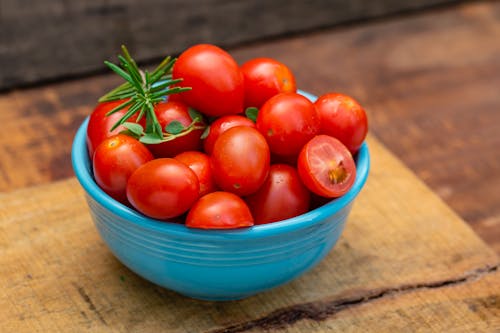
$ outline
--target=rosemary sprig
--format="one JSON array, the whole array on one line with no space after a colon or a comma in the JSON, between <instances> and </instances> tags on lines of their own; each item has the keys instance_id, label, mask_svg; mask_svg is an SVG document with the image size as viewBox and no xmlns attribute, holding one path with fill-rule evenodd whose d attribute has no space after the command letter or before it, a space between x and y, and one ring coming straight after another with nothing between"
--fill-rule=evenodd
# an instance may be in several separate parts
<instances>
[{"instance_id":1,"label":"rosemary sprig","mask_svg":"<svg viewBox=\"0 0 500 333\"><path fill-rule=\"evenodd\" d=\"M99 102L115 101L120 100L128 100L109 111L107 115L112 114L127 108L127 112L112 126L111 131L123 124L127 129L127 133L137 137L140 141L150 144L159 143L172 140L176 137L185 135L190 132L196 127L201 127L194 118L192 124L184 128L179 133L169 133L166 128L164 132L158 120L154 111L154 106L159 103L165 100L167 95L178 93L184 91L190 90L192 88L174 86L182 81L182 79L172 79L171 71L176 59L168 56L163 60L153 72L144 71L140 70L136 63L124 45L121 47L123 55L118 55L119 65L114 64L108 61L104 61L106 65L117 74L123 78L126 82L107 93L99 99ZM137 123L142 117L146 117L146 128L143 130L141 125ZM137 113L136 123L132 123L126 122ZM201 122L202 118L200 114L198 121Z\"/></svg>"},{"instance_id":2,"label":"rosemary sprig","mask_svg":"<svg viewBox=\"0 0 500 333\"><path fill-rule=\"evenodd\" d=\"M163 136L162 142L170 141L175 139L186 135L196 130L205 130L206 128L205 124L203 123L203 119L202 115L193 109L189 108L189 114L192 120L189 125L185 126L178 121L174 120L165 126ZM145 133L144 130L140 124L128 122L126 122L122 125L126 128L125 134L138 138L142 142L148 144L154 144L158 143L157 138L153 135L149 133Z\"/></svg>"}]
</instances>

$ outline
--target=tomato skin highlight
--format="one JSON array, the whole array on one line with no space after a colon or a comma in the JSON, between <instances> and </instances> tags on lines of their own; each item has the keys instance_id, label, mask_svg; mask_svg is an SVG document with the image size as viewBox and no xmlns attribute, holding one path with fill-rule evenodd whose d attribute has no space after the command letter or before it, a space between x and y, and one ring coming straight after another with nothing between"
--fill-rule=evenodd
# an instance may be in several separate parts
<instances>
[{"instance_id":1,"label":"tomato skin highlight","mask_svg":"<svg viewBox=\"0 0 500 333\"><path fill-rule=\"evenodd\" d=\"M201 129L197 129L183 136L177 138L173 140L160 143L147 145L150 150L156 158L172 157L185 151L200 150L202 146L201 136L204 131ZM177 121L186 127L191 124L192 120L189 114L189 109L187 105L181 102L173 101L169 101L155 105L154 109L157 119L164 130L166 125L173 121ZM197 123L200 125L204 125L204 123Z\"/></svg>"},{"instance_id":2,"label":"tomato skin highlight","mask_svg":"<svg viewBox=\"0 0 500 333\"><path fill-rule=\"evenodd\" d=\"M259 108L270 98L282 92L297 92L295 77L287 66L282 63L270 58L255 58L244 63L241 68L244 77L245 95L245 108L250 107L255 107Z\"/></svg>"},{"instance_id":3,"label":"tomato skin highlight","mask_svg":"<svg viewBox=\"0 0 500 333\"><path fill-rule=\"evenodd\" d=\"M195 151L187 151L175 156L175 159L181 162L190 168L196 174L199 181L200 187L200 191L199 193L200 197L204 195L217 190L217 187L214 181L209 156L201 152Z\"/></svg>"},{"instance_id":4,"label":"tomato skin highlight","mask_svg":"<svg viewBox=\"0 0 500 333\"><path fill-rule=\"evenodd\" d=\"M357 152L361 146L368 132L368 123L365 111L358 102L351 97L340 93L329 93L319 97L315 103L316 109L321 122L321 133L332 136L340 140L353 154Z\"/></svg>"},{"instance_id":5,"label":"tomato skin highlight","mask_svg":"<svg viewBox=\"0 0 500 333\"><path fill-rule=\"evenodd\" d=\"M213 148L218 137L223 133L229 129L234 127L241 126L246 126L255 128L255 123L251 120L243 116L237 115L227 115L229 116L224 116L217 119L210 125L209 132L208 136L205 138L203 144L205 152L210 155L213 151Z\"/></svg>"},{"instance_id":6,"label":"tomato skin highlight","mask_svg":"<svg viewBox=\"0 0 500 333\"><path fill-rule=\"evenodd\" d=\"M263 184L268 174L270 165L270 153L268 145L264 137L254 128L243 126L239 126L230 129L220 135L215 144L211 158L212 168L216 184L224 191L231 192L241 196L249 195L257 191L259 187Z\"/></svg>"},{"instance_id":7,"label":"tomato skin highlight","mask_svg":"<svg viewBox=\"0 0 500 333\"><path fill-rule=\"evenodd\" d=\"M132 206L145 215L157 219L164 220L176 217L186 212L198 198L199 194L199 182L195 173L188 167L182 163L172 158L162 158L152 160L139 168L130 176L127 187L127 197Z\"/></svg>"},{"instance_id":8,"label":"tomato skin highlight","mask_svg":"<svg viewBox=\"0 0 500 333\"><path fill-rule=\"evenodd\" d=\"M347 148L337 139L333 137L325 135L318 135L309 141L303 148L299 155L297 168L301 179L305 186L312 192L320 196L331 198L339 197L348 192L354 183L356 176L356 166L351 154Z\"/></svg>"},{"instance_id":9,"label":"tomato skin highlight","mask_svg":"<svg viewBox=\"0 0 500 333\"><path fill-rule=\"evenodd\" d=\"M87 129L86 142L90 158L92 158L95 150L99 144L107 138L120 133L122 131L126 129L122 125L112 131L109 131L112 127L120 118L124 116L128 109L121 110L111 115L106 116L107 113L123 103L127 101L125 100L99 103L90 115ZM132 116L129 122L134 122L137 116Z\"/></svg>"},{"instance_id":10,"label":"tomato skin highlight","mask_svg":"<svg viewBox=\"0 0 500 333\"><path fill-rule=\"evenodd\" d=\"M253 226L254 222L250 210L243 199L232 193L220 191L210 193L202 197L193 205L188 214L186 220L186 226L191 228L214 229L228 229Z\"/></svg>"},{"instance_id":11,"label":"tomato skin highlight","mask_svg":"<svg viewBox=\"0 0 500 333\"><path fill-rule=\"evenodd\" d=\"M119 202L127 204L126 190L127 182L130 177L135 170L147 162L152 160L153 156L145 146L137 140L127 135L119 134L104 140L95 150L92 163L93 171L95 180L102 190Z\"/></svg>"},{"instance_id":12,"label":"tomato skin highlight","mask_svg":"<svg viewBox=\"0 0 500 333\"><path fill-rule=\"evenodd\" d=\"M191 90L183 92L179 95L186 104L209 116L219 116L231 114L237 114L243 112L244 102L244 93L243 76L238 65L231 55L217 46L206 44L199 44L191 47L184 51L179 57L174 65L172 75L174 79L183 78L181 86L193 88Z\"/></svg>"},{"instance_id":13,"label":"tomato skin highlight","mask_svg":"<svg viewBox=\"0 0 500 333\"><path fill-rule=\"evenodd\" d=\"M269 175L264 183L257 192L245 198L245 200L250 208L256 224L262 224L280 221L300 215L308 211L310 200L310 192L302 182L296 169L286 164L275 164L270 167Z\"/></svg>"},{"instance_id":14,"label":"tomato skin highlight","mask_svg":"<svg viewBox=\"0 0 500 333\"><path fill-rule=\"evenodd\" d=\"M271 151L275 154L282 156L297 156L303 146L312 138L319 133L320 126L319 119L316 114L315 105L305 97L295 93L280 93L267 101L259 111L256 124L257 129L263 134L267 141Z\"/></svg>"}]
</instances>

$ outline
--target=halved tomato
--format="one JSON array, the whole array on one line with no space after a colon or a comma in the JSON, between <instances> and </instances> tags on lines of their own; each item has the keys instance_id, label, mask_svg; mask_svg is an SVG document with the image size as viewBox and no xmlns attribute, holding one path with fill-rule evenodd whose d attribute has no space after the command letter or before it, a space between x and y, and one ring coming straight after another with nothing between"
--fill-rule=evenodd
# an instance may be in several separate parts
<instances>
[{"instance_id":1,"label":"halved tomato","mask_svg":"<svg viewBox=\"0 0 500 333\"><path fill-rule=\"evenodd\" d=\"M309 190L321 196L331 198L339 197L346 193L352 186L355 180L356 174L356 166L352 156L348 149L337 139L326 135L318 135L312 139L304 146L299 155L298 162L298 172L303 182Z\"/></svg>"}]
</instances>

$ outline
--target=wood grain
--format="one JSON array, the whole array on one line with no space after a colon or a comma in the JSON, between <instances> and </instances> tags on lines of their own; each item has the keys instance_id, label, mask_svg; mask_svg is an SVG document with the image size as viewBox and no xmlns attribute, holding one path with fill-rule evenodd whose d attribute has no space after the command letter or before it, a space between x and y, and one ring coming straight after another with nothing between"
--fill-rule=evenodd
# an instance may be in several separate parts
<instances>
[{"instance_id":1,"label":"wood grain","mask_svg":"<svg viewBox=\"0 0 500 333\"><path fill-rule=\"evenodd\" d=\"M277 317L287 316L291 309L275 313L264 320L250 322L252 327L243 331L248 332L260 332L264 329L269 329L275 332L326 332L330 331L339 332L359 332L361 327L362 332L427 332L431 331L440 332L497 332L500 328L500 298L498 294L492 295L488 290L488 285L497 284L500 279L500 272L496 270L486 275L467 279L464 283L458 282L438 287L440 292L435 291L434 286L417 288L410 288L401 292L388 292L382 295L378 294L362 301L358 299L340 302L326 302L319 304L320 312L311 311L309 307L303 307L304 311L298 313L305 313L300 320L294 321L293 327L284 324ZM239 331L235 328L224 332L234 332ZM251 325L245 323L246 327Z\"/></svg>"},{"instance_id":2,"label":"wood grain","mask_svg":"<svg viewBox=\"0 0 500 333\"><path fill-rule=\"evenodd\" d=\"M174 54L195 43L208 42L227 46L274 36L297 32L387 14L424 8L433 5L453 2L453 0L415 0L411 1L383 0L366 1L360 0L343 1L317 0L305 2L300 0L248 1L243 0L167 1L143 0L139 2L130 0L52 1L39 1L31 2L11 0L0 0L0 63L2 67L0 74L0 90L38 81L71 76L104 69L103 60L114 58L119 46L125 42L139 61L165 57L165 53Z\"/></svg>"},{"instance_id":3,"label":"wood grain","mask_svg":"<svg viewBox=\"0 0 500 333\"><path fill-rule=\"evenodd\" d=\"M102 332L213 332L280 331L299 332L339 330L374 331L436 331L491 332L500 329L499 316L500 280L498 256L407 168L375 139L369 138L369 145L372 156L372 170L367 183L357 200L340 241L322 263L301 278L284 286L244 300L218 303L192 300L156 286L140 278L118 262L102 242L92 224L81 189L74 178L47 185L0 194L0 309L0 331L11 332L83 331Z\"/></svg>"},{"instance_id":4,"label":"wood grain","mask_svg":"<svg viewBox=\"0 0 500 333\"><path fill-rule=\"evenodd\" d=\"M240 49L233 52L240 62L259 55L275 57L290 65L298 77L298 84L317 94L333 91L340 91L354 96L367 108L371 130L467 221L472 224L476 231L500 253L500 136L500 97L499 92L500 83L500 2L482 2L458 6L453 10L439 10L433 13L330 31Z\"/></svg>"},{"instance_id":5,"label":"wood grain","mask_svg":"<svg viewBox=\"0 0 500 333\"><path fill-rule=\"evenodd\" d=\"M498 93L500 82L500 2L479 2L397 19L321 31L317 33L266 42L231 50L239 62L257 56L269 56L277 58L290 66L296 75L300 87L317 94L333 90L345 92L357 98L367 108L371 130L455 210L500 254L500 140L497 134L500 130L500 97ZM98 96L118 82L113 76L102 75L29 89L17 90L0 95L0 122L3 126L0 136L0 192L48 182L71 176L70 156L70 143L78 125L91 111Z\"/></svg>"}]
</instances>

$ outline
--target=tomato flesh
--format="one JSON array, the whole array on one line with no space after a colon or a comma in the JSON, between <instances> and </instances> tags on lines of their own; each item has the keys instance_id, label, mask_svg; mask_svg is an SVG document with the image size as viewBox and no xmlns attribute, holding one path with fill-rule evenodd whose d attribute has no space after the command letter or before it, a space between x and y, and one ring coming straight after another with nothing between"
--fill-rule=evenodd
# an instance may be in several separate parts
<instances>
[{"instance_id":1,"label":"tomato flesh","mask_svg":"<svg viewBox=\"0 0 500 333\"><path fill-rule=\"evenodd\" d=\"M351 154L347 148L338 139L325 135L318 135L312 139L305 145L300 154L298 160L298 172L303 182L309 190L320 196L331 198L339 197L347 192L352 186L355 180L356 174L356 166Z\"/></svg>"}]
</instances>

